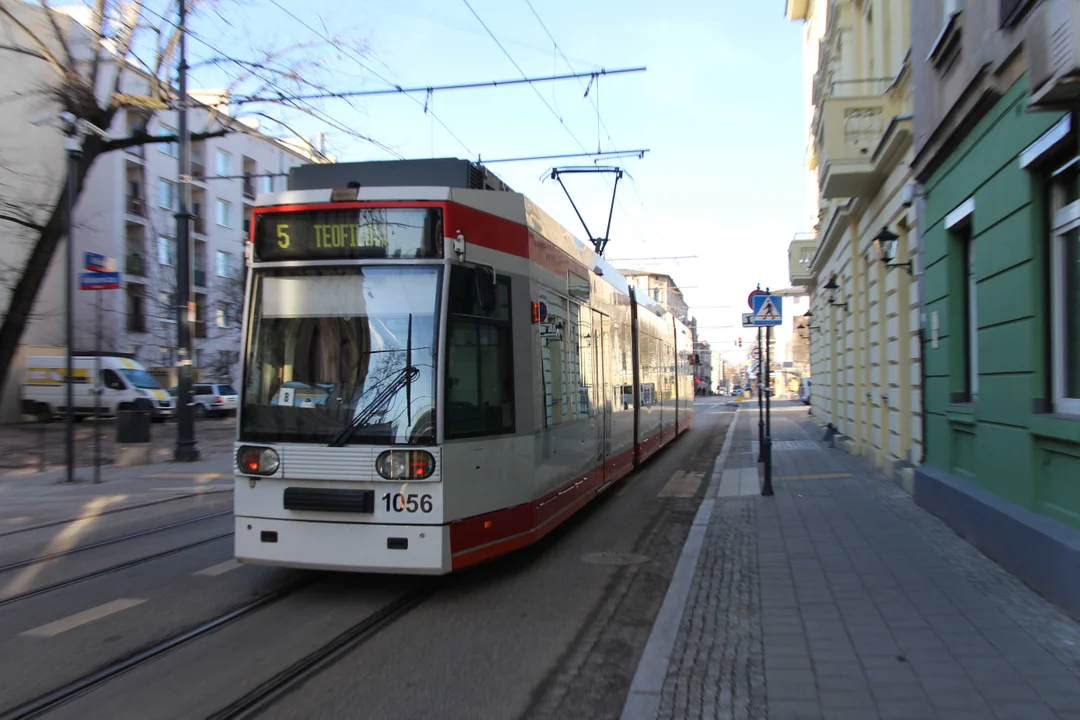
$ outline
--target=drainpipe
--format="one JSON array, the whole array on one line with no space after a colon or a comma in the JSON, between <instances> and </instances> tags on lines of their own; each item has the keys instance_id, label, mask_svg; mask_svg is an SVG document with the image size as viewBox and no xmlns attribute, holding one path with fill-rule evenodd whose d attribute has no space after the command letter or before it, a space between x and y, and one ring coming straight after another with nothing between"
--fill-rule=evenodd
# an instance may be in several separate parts
<instances>
[{"instance_id":1,"label":"drainpipe","mask_svg":"<svg viewBox=\"0 0 1080 720\"><path fill-rule=\"evenodd\" d=\"M927 447L929 435L926 425L926 368L925 355L926 338L925 329L928 325L928 321L925 303L925 290L923 282L924 266L925 191L922 183L914 180L914 195L916 210L916 230L918 237L917 259L918 275L916 276L920 323L919 333L920 337L919 350L920 380L920 405L922 418L921 427L921 456L919 462L920 467L925 464L927 456Z\"/></svg>"}]
</instances>

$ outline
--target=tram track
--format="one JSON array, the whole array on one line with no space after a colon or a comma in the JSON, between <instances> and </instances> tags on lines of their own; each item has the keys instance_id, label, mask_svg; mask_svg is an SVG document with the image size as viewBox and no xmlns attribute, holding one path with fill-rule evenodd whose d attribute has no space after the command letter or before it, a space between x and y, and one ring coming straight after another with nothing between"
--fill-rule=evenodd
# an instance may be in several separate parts
<instances>
[{"instance_id":1,"label":"tram track","mask_svg":"<svg viewBox=\"0 0 1080 720\"><path fill-rule=\"evenodd\" d=\"M200 624L168 639L140 650L122 660L116 661L38 697L14 707L0 714L0 720L29 720L71 702L119 676L128 673L223 627L285 598L314 583L314 578L304 578L279 588L273 592Z\"/></svg>"},{"instance_id":2,"label":"tram track","mask_svg":"<svg viewBox=\"0 0 1080 720\"><path fill-rule=\"evenodd\" d=\"M17 570L64 557L136 539L153 535L200 522L230 515L234 512L230 509L189 518L165 525L135 532L108 539L15 562L0 566L0 574Z\"/></svg>"},{"instance_id":3,"label":"tram track","mask_svg":"<svg viewBox=\"0 0 1080 720\"><path fill-rule=\"evenodd\" d=\"M358 648L416 608L436 592L438 580L406 593L345 630L329 642L313 651L224 708L216 713L208 716L207 720L249 720L258 716L312 677L344 656Z\"/></svg>"},{"instance_id":4,"label":"tram track","mask_svg":"<svg viewBox=\"0 0 1080 720\"><path fill-rule=\"evenodd\" d=\"M82 582L93 579L159 559L233 536L235 531L230 531L146 556L121 563L22 593L9 597L0 599L0 607L38 596Z\"/></svg>"},{"instance_id":5,"label":"tram track","mask_svg":"<svg viewBox=\"0 0 1080 720\"><path fill-rule=\"evenodd\" d=\"M434 594L441 585L440 580L429 580L420 587L408 591L352 625L329 641L306 655L209 717L208 720L238 720L256 717L322 670L361 646L417 607ZM122 676L134 671L244 618L284 600L319 582L320 576L299 578L266 595L197 625L166 640L156 643L37 697L0 713L0 720L27 720L40 717L80 698Z\"/></svg>"}]
</instances>

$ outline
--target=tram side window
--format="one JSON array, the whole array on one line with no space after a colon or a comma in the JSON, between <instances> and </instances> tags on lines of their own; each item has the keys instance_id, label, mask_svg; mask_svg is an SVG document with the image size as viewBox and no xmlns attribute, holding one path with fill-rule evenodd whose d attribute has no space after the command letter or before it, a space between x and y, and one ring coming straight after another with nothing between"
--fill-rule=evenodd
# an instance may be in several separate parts
<instances>
[{"instance_id":1,"label":"tram side window","mask_svg":"<svg viewBox=\"0 0 1080 720\"><path fill-rule=\"evenodd\" d=\"M512 341L510 303L510 280L506 277L497 277L495 292L495 307L490 310L483 310L477 300L475 270L469 267L455 266L451 270L448 328L445 428L446 439L453 439L496 435L514 432L514 388L512 366Z\"/></svg>"}]
</instances>

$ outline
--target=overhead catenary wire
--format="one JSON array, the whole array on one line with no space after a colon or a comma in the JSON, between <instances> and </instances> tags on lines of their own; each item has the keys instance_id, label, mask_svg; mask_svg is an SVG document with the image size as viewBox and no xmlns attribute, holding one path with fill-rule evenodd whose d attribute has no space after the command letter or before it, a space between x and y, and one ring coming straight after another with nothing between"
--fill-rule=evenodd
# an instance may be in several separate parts
<instances>
[{"instance_id":1,"label":"overhead catenary wire","mask_svg":"<svg viewBox=\"0 0 1080 720\"><path fill-rule=\"evenodd\" d=\"M277 102L283 100L304 100L337 99L396 94L410 95L417 94L429 94L439 91L447 91L491 88L575 79L593 76L614 75L642 72L646 71L648 67L641 66L628 68L602 69L593 72L573 73L530 77L524 76L520 79L494 80L442 85L420 86L406 88L385 80L394 87L366 90L318 93L298 95L270 94L235 98L234 104L265 102ZM413 98L420 106L425 104Z\"/></svg>"},{"instance_id":2,"label":"overhead catenary wire","mask_svg":"<svg viewBox=\"0 0 1080 720\"><path fill-rule=\"evenodd\" d=\"M286 100L280 102L284 105L319 120L353 137L370 143L399 159L404 159L404 156L392 148L343 124L331 116L328 112L318 110L308 103L300 104L293 101ZM185 29L186 35L218 54L221 59L236 65L249 73L252 69L251 64L233 58L193 31L189 27ZM146 11L158 18L163 22L174 27L178 27L175 21L143 5L141 9ZM264 117L280 124L288 129L288 125L268 115L259 113Z\"/></svg>"},{"instance_id":3,"label":"overhead catenary wire","mask_svg":"<svg viewBox=\"0 0 1080 720\"><path fill-rule=\"evenodd\" d=\"M528 7L554 46L555 50L573 74L578 72L564 52L550 30L544 22L530 0L525 0ZM617 147L605 122L603 121L598 102L593 100L589 92L593 82L591 79L589 85L581 83L585 90L584 96L589 99L597 115L598 127L602 127L611 147ZM616 202L636 235L643 245L647 244L645 237L635 223L620 198L616 198ZM631 182L630 187L637 197L646 215L643 201L636 187L636 182ZM610 187L609 181L605 175L604 182ZM600 148L600 140L598 131L598 151Z\"/></svg>"},{"instance_id":4,"label":"overhead catenary wire","mask_svg":"<svg viewBox=\"0 0 1080 720\"><path fill-rule=\"evenodd\" d=\"M432 119L436 122L465 149L469 156L473 156L473 152L468 146L457 134L453 132L445 122L435 114L434 110L429 107L430 96L422 105L425 114L429 114ZM333 41L329 37L313 28L302 19L284 7L276 0L270 0L270 2L321 38L334 45ZM375 71L367 64L359 60L354 50L349 52L361 67L386 84L397 86ZM352 95L352 97L358 97L364 94L378 94L374 92ZM419 100L409 95L410 99L419 104ZM330 98L309 98L313 99L332 99ZM428 88L429 97L432 89Z\"/></svg>"}]
</instances>

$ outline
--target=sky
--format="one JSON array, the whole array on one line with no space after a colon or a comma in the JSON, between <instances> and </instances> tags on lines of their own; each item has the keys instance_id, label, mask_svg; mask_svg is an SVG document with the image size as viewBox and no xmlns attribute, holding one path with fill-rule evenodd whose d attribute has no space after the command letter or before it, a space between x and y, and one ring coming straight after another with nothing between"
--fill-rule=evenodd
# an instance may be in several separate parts
<instances>
[{"instance_id":1,"label":"sky","mask_svg":"<svg viewBox=\"0 0 1080 720\"><path fill-rule=\"evenodd\" d=\"M213 0L195 5L192 86L221 87L226 81L220 67L197 63L222 47L240 55L302 43L314 44L307 56L325 61L309 75L336 91L385 88L388 81L407 87L489 81L616 68L648 67L645 72L599 78L584 98L589 79L485 89L433 92L425 114L425 93L317 102L319 119L290 113L289 124L309 136L324 130L339 161L456 156L487 160L588 151L649 149L645 156L598 161L627 171L619 183L606 256L617 266L631 265L673 275L703 327L700 335L735 354L732 341L752 332L741 328L740 313L747 312L746 297L755 287L787 287L787 244L805 225L805 126L801 72L801 26L784 19L782 0L691 0L657 15L657 3L644 0L279 0ZM553 167L595 165L590 157L491 164L489 168L516 191L524 193L583 240L586 234L558 182L545 178ZM603 234L611 201L612 175L580 174L563 179L594 235ZM328 53L325 37L358 41L364 53ZM365 135L384 147L351 137L341 127ZM619 259L687 257L629 264Z\"/></svg>"}]
</instances>

